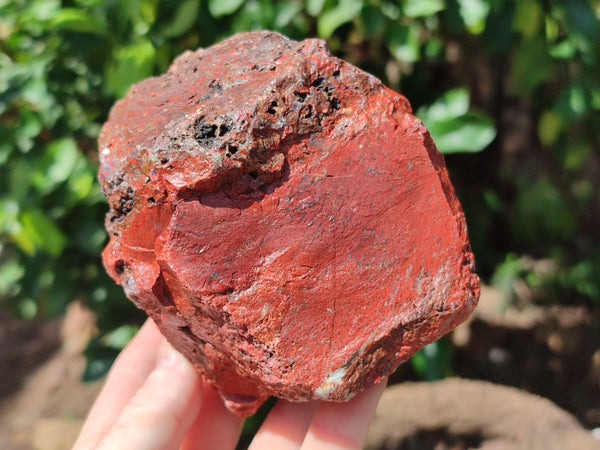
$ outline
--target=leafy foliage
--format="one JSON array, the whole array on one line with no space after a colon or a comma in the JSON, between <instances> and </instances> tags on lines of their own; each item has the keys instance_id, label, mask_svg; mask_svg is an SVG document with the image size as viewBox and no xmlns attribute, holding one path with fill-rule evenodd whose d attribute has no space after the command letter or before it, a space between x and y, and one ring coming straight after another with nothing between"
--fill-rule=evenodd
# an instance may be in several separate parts
<instances>
[{"instance_id":1,"label":"leafy foliage","mask_svg":"<svg viewBox=\"0 0 600 450\"><path fill-rule=\"evenodd\" d=\"M448 90L443 96L430 105L420 108L416 114L421 118L436 142L437 149L444 154L466 152L478 152L486 148L495 138L496 130L491 119L479 113L469 110L469 92L463 88Z\"/></svg>"},{"instance_id":2,"label":"leafy foliage","mask_svg":"<svg viewBox=\"0 0 600 450\"><path fill-rule=\"evenodd\" d=\"M420 379L427 381L436 381L452 375L452 356L453 350L451 342L445 338L427 345L417 352L410 360L412 367Z\"/></svg>"},{"instance_id":3,"label":"leafy foliage","mask_svg":"<svg viewBox=\"0 0 600 450\"><path fill-rule=\"evenodd\" d=\"M106 239L102 224L106 205L96 181L96 138L111 106L135 81L165 71L173 58L182 51L208 45L236 32L268 28L298 39L310 36L324 37L337 55L371 72L408 97L444 153L466 213L480 271L486 280L523 280L533 286L553 289L544 291L551 301L585 301L600 306L600 188L598 179L600 130L600 4L599 0L303 0L135 0L124 2L96 0L0 0L0 302L24 317L59 314L70 300L81 299L97 312L101 334L90 347L89 377L102 373L142 318L105 274L98 257ZM446 351L441 343L420 354L414 365L428 377L447 370ZM552 269L539 278L522 257L553 261Z\"/></svg>"}]
</instances>

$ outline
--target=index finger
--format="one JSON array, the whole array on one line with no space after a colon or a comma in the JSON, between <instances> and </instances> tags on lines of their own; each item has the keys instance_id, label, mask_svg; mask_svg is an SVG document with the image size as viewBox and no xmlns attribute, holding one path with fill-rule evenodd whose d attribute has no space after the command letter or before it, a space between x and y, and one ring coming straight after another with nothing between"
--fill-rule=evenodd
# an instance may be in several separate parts
<instances>
[{"instance_id":1,"label":"index finger","mask_svg":"<svg viewBox=\"0 0 600 450\"><path fill-rule=\"evenodd\" d=\"M125 406L143 384L154 367L159 346L163 339L162 335L152 320L148 319L136 335L117 358L110 371L101 392L91 409L80 433L80 437L77 442L75 448L93 448L99 440L113 424Z\"/></svg>"},{"instance_id":2,"label":"index finger","mask_svg":"<svg viewBox=\"0 0 600 450\"><path fill-rule=\"evenodd\" d=\"M343 403L325 402L321 403L312 420L301 448L303 450L360 450L363 446L366 434L373 417L380 398L386 386L386 380L359 394L347 402Z\"/></svg>"}]
</instances>

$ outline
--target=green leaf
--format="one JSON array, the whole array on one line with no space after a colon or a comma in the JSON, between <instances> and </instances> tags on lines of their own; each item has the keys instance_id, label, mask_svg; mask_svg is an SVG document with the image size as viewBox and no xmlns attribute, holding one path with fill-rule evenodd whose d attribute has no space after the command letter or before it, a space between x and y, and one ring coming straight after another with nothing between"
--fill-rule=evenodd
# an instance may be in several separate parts
<instances>
[{"instance_id":1,"label":"green leaf","mask_svg":"<svg viewBox=\"0 0 600 450\"><path fill-rule=\"evenodd\" d=\"M67 180L74 168L78 157L78 151L76 142L71 138L63 138L51 142L48 146L42 157L38 161L38 166L32 175L32 182L34 186L43 192L50 191L59 184Z\"/></svg>"},{"instance_id":2,"label":"green leaf","mask_svg":"<svg viewBox=\"0 0 600 450\"><path fill-rule=\"evenodd\" d=\"M95 336L90 341L85 351L86 361L87 363L82 377L84 381L89 382L97 380L106 375L118 354L118 350L105 346L102 342L101 337ZM114 319L110 321L114 324Z\"/></svg>"},{"instance_id":3,"label":"green leaf","mask_svg":"<svg viewBox=\"0 0 600 450\"><path fill-rule=\"evenodd\" d=\"M97 22L94 18L82 9L70 8L62 8L50 19L49 24L53 29L89 33L93 33L102 34L104 31L102 25Z\"/></svg>"},{"instance_id":4,"label":"green leaf","mask_svg":"<svg viewBox=\"0 0 600 450\"><path fill-rule=\"evenodd\" d=\"M452 346L450 342L445 339L441 339L424 347L411 358L411 365L420 378L427 381L436 381L452 374Z\"/></svg>"},{"instance_id":5,"label":"green leaf","mask_svg":"<svg viewBox=\"0 0 600 450\"><path fill-rule=\"evenodd\" d=\"M76 201L80 201L89 198L95 185L95 178L94 174L88 171L79 171L68 178L69 189L73 196Z\"/></svg>"},{"instance_id":6,"label":"green leaf","mask_svg":"<svg viewBox=\"0 0 600 450\"><path fill-rule=\"evenodd\" d=\"M36 250L36 245L34 237L26 232L19 220L20 206L18 202L13 199L2 199L0 202L0 231L11 237L15 244L24 252L29 255L33 255Z\"/></svg>"},{"instance_id":7,"label":"green leaf","mask_svg":"<svg viewBox=\"0 0 600 450\"><path fill-rule=\"evenodd\" d=\"M573 83L568 88L568 104L572 111L576 114L582 114L588 110L588 101L585 89L581 84Z\"/></svg>"},{"instance_id":8,"label":"green leaf","mask_svg":"<svg viewBox=\"0 0 600 450\"><path fill-rule=\"evenodd\" d=\"M504 306L507 306L512 301L515 294L514 289L515 281L522 277L525 272L521 259L515 253L509 253L505 256L505 260L497 265L490 281L493 286L504 294Z\"/></svg>"},{"instance_id":9,"label":"green leaf","mask_svg":"<svg viewBox=\"0 0 600 450\"><path fill-rule=\"evenodd\" d=\"M403 0L403 11L405 16L414 18L418 17L422 17L431 16L443 10L445 6L444 0Z\"/></svg>"},{"instance_id":10,"label":"green leaf","mask_svg":"<svg viewBox=\"0 0 600 450\"><path fill-rule=\"evenodd\" d=\"M590 110L590 108L594 108L594 98L593 90L591 91L586 86L579 82L574 82L564 87L557 100L554 107L555 111L568 119L575 120L579 118Z\"/></svg>"},{"instance_id":11,"label":"green leaf","mask_svg":"<svg viewBox=\"0 0 600 450\"><path fill-rule=\"evenodd\" d=\"M245 32L249 30L264 29L272 28L271 27L273 12L273 4L269 2L265 3L260 3L257 1L251 1L245 3L243 7L233 16L233 21L231 27L231 31L236 33L241 32Z\"/></svg>"},{"instance_id":12,"label":"green leaf","mask_svg":"<svg viewBox=\"0 0 600 450\"><path fill-rule=\"evenodd\" d=\"M311 16L316 17L320 14L321 14L325 1L326 0L306 0L306 9L307 13Z\"/></svg>"},{"instance_id":13,"label":"green leaf","mask_svg":"<svg viewBox=\"0 0 600 450\"><path fill-rule=\"evenodd\" d=\"M113 64L110 67L107 74L107 84L110 91L118 97L123 97L132 84L152 75L156 50L150 41L144 38L138 42L126 46L119 49L116 53Z\"/></svg>"},{"instance_id":14,"label":"green leaf","mask_svg":"<svg viewBox=\"0 0 600 450\"><path fill-rule=\"evenodd\" d=\"M14 147L10 143L6 142L0 142L0 165L4 165L7 161L11 155Z\"/></svg>"},{"instance_id":15,"label":"green leaf","mask_svg":"<svg viewBox=\"0 0 600 450\"><path fill-rule=\"evenodd\" d=\"M555 18L560 16L563 14L556 14L554 9L554 14L550 15L546 15L544 18L544 26L545 36L548 43L551 43L557 41L563 32L562 29L563 28Z\"/></svg>"},{"instance_id":16,"label":"green leaf","mask_svg":"<svg viewBox=\"0 0 600 450\"><path fill-rule=\"evenodd\" d=\"M139 7L137 8L137 12L139 19L135 20L134 28L138 35L143 35L147 34L151 27L154 23L156 21L158 8L159 0L139 0Z\"/></svg>"},{"instance_id":17,"label":"green leaf","mask_svg":"<svg viewBox=\"0 0 600 450\"><path fill-rule=\"evenodd\" d=\"M441 121L459 117L467 113L469 109L470 100L469 91L465 88L456 88L446 92L432 104L429 106L420 108L416 115L426 123L437 121Z\"/></svg>"},{"instance_id":18,"label":"green leaf","mask_svg":"<svg viewBox=\"0 0 600 450\"><path fill-rule=\"evenodd\" d=\"M21 92L23 99L35 106L33 108L38 114L45 126L51 127L62 112L62 107L56 103L56 99L49 89L45 75L41 75L30 78L23 86ZM47 67L41 61L27 66L32 71L46 71Z\"/></svg>"},{"instance_id":19,"label":"green leaf","mask_svg":"<svg viewBox=\"0 0 600 450\"><path fill-rule=\"evenodd\" d=\"M31 243L37 248L53 256L59 256L62 252L67 243L67 238L57 226L48 217L38 210L31 210L20 213L19 220L22 228L22 232L28 240Z\"/></svg>"},{"instance_id":20,"label":"green leaf","mask_svg":"<svg viewBox=\"0 0 600 450\"><path fill-rule=\"evenodd\" d=\"M442 40L435 37L431 37L426 43L424 52L427 58L432 59L436 59L441 60L444 56L444 44Z\"/></svg>"},{"instance_id":21,"label":"green leaf","mask_svg":"<svg viewBox=\"0 0 600 450\"><path fill-rule=\"evenodd\" d=\"M387 28L385 36L385 41L389 50L396 59L409 63L413 63L419 60L420 52L420 27L416 24L412 24L407 26L397 23L393 23Z\"/></svg>"},{"instance_id":22,"label":"green leaf","mask_svg":"<svg viewBox=\"0 0 600 450\"><path fill-rule=\"evenodd\" d=\"M590 52L594 46L598 46L598 36L600 36L600 21L589 0L570 0L560 3L565 9L566 17L569 27L569 31L580 50L584 52Z\"/></svg>"},{"instance_id":23,"label":"green leaf","mask_svg":"<svg viewBox=\"0 0 600 450\"><path fill-rule=\"evenodd\" d=\"M497 193L491 189L488 189L484 191L482 196L484 200L486 206L489 210L497 213L501 213L503 209L503 205L501 199Z\"/></svg>"},{"instance_id":24,"label":"green leaf","mask_svg":"<svg viewBox=\"0 0 600 450\"><path fill-rule=\"evenodd\" d=\"M590 95L591 99L590 100L590 104L592 108L596 110L600 110L600 86L594 86L591 88Z\"/></svg>"},{"instance_id":25,"label":"green leaf","mask_svg":"<svg viewBox=\"0 0 600 450\"><path fill-rule=\"evenodd\" d=\"M576 49L572 42L568 39L566 39L561 42L553 46L549 51L550 55L554 58L559 59L570 59L574 57L576 53Z\"/></svg>"},{"instance_id":26,"label":"green leaf","mask_svg":"<svg viewBox=\"0 0 600 450\"><path fill-rule=\"evenodd\" d=\"M19 226L18 222L19 204L14 199L10 198L2 198L0 201L0 232L10 234L12 234L14 229Z\"/></svg>"},{"instance_id":27,"label":"green leaf","mask_svg":"<svg viewBox=\"0 0 600 450\"><path fill-rule=\"evenodd\" d=\"M28 109L22 109L21 112L21 122L17 131L18 134L26 136L29 138L34 138L39 135L42 130L42 123L38 116L32 110Z\"/></svg>"},{"instance_id":28,"label":"green leaf","mask_svg":"<svg viewBox=\"0 0 600 450\"><path fill-rule=\"evenodd\" d=\"M563 284L565 281L568 286L573 286L580 294L585 295L597 301L600 301L600 261L586 260L578 263L569 269L565 275L563 275Z\"/></svg>"},{"instance_id":29,"label":"green leaf","mask_svg":"<svg viewBox=\"0 0 600 450\"><path fill-rule=\"evenodd\" d=\"M174 18L162 29L162 34L167 38L180 36L189 30L197 20L200 6L200 0L187 0L180 3L179 4L175 12Z\"/></svg>"},{"instance_id":30,"label":"green leaf","mask_svg":"<svg viewBox=\"0 0 600 450\"><path fill-rule=\"evenodd\" d=\"M537 87L551 77L555 73L553 61L548 52L545 39L537 35L536 37L522 41L513 56L512 60L512 64L509 76L509 91L513 94L526 96L531 95Z\"/></svg>"},{"instance_id":31,"label":"green leaf","mask_svg":"<svg viewBox=\"0 0 600 450\"><path fill-rule=\"evenodd\" d=\"M38 136L42 130L42 123L38 116L31 109L23 109L21 112L21 120L15 134L15 141L18 147L22 152L26 153L30 151L34 144L34 138Z\"/></svg>"},{"instance_id":32,"label":"green leaf","mask_svg":"<svg viewBox=\"0 0 600 450\"><path fill-rule=\"evenodd\" d=\"M589 142L580 140L569 142L566 148L563 163L563 169L575 169L583 167L588 161L594 150L592 146Z\"/></svg>"},{"instance_id":33,"label":"green leaf","mask_svg":"<svg viewBox=\"0 0 600 450\"><path fill-rule=\"evenodd\" d=\"M468 30L474 34L479 34L484 31L487 17L490 11L490 0L457 0L459 7L459 12Z\"/></svg>"},{"instance_id":34,"label":"green leaf","mask_svg":"<svg viewBox=\"0 0 600 450\"><path fill-rule=\"evenodd\" d=\"M25 273L25 269L15 258L4 262L0 266L0 296L4 297L18 293L19 289L18 282L21 280Z\"/></svg>"},{"instance_id":35,"label":"green leaf","mask_svg":"<svg viewBox=\"0 0 600 450\"><path fill-rule=\"evenodd\" d=\"M496 130L491 119L481 114L469 110L469 92L464 88L459 88L448 91L431 105L419 109L416 114L425 124L433 138L439 151L444 154L463 152L477 152L483 150L492 142L496 135Z\"/></svg>"},{"instance_id":36,"label":"green leaf","mask_svg":"<svg viewBox=\"0 0 600 450\"><path fill-rule=\"evenodd\" d=\"M24 253L30 256L34 255L36 251L35 237L30 234L32 233L27 233L19 223L19 226L12 229L10 235L17 247L21 249Z\"/></svg>"},{"instance_id":37,"label":"green leaf","mask_svg":"<svg viewBox=\"0 0 600 450\"><path fill-rule=\"evenodd\" d=\"M302 10L302 5L295 3L286 3L282 4L277 4L277 11L274 23L277 28L281 29L287 26Z\"/></svg>"},{"instance_id":38,"label":"green leaf","mask_svg":"<svg viewBox=\"0 0 600 450\"><path fill-rule=\"evenodd\" d=\"M208 0L208 8L211 16L216 18L219 17L232 14L244 3L244 0Z\"/></svg>"},{"instance_id":39,"label":"green leaf","mask_svg":"<svg viewBox=\"0 0 600 450\"><path fill-rule=\"evenodd\" d=\"M464 88L459 88L448 91L430 106L420 108L417 115L425 124L433 138L439 151L446 154L461 152L477 152L486 148L495 138L496 132L492 120L485 116L469 110L469 92Z\"/></svg>"},{"instance_id":40,"label":"green leaf","mask_svg":"<svg viewBox=\"0 0 600 450\"><path fill-rule=\"evenodd\" d=\"M332 36L335 30L342 25L352 20L359 15L363 6L363 0L340 0L337 5L337 6L332 9L327 10L320 15L317 20L317 29L319 37L326 39Z\"/></svg>"},{"instance_id":41,"label":"green leaf","mask_svg":"<svg viewBox=\"0 0 600 450\"><path fill-rule=\"evenodd\" d=\"M86 366L83 374L81 379L85 382L92 382L97 381L103 378L107 374L111 367L117 355L112 356L102 357L94 358L96 357L90 357L86 358Z\"/></svg>"},{"instance_id":42,"label":"green leaf","mask_svg":"<svg viewBox=\"0 0 600 450\"><path fill-rule=\"evenodd\" d=\"M384 1L379 7L383 16L390 20L395 21L400 20L402 15L402 11L399 5L399 2Z\"/></svg>"},{"instance_id":43,"label":"green leaf","mask_svg":"<svg viewBox=\"0 0 600 450\"><path fill-rule=\"evenodd\" d=\"M118 350L122 350L129 342L135 335L139 330L139 326L127 325L123 325L119 327L104 335L101 340L102 344L110 348Z\"/></svg>"},{"instance_id":44,"label":"green leaf","mask_svg":"<svg viewBox=\"0 0 600 450\"><path fill-rule=\"evenodd\" d=\"M17 309L18 317L22 319L27 320L31 319L37 315L38 311L38 304L31 298L27 297L20 300L17 305Z\"/></svg>"},{"instance_id":45,"label":"green leaf","mask_svg":"<svg viewBox=\"0 0 600 450\"><path fill-rule=\"evenodd\" d=\"M35 172L32 166L35 159L31 158L23 158L19 159L14 159L11 165L11 169L9 173L9 195L11 199L22 205L26 204L30 190L32 179L32 172Z\"/></svg>"},{"instance_id":46,"label":"green leaf","mask_svg":"<svg viewBox=\"0 0 600 450\"><path fill-rule=\"evenodd\" d=\"M122 24L127 27L127 36L135 35L140 36L146 36L156 19L158 6L158 0L128 0L128 1L117 2L118 6L117 12ZM122 38L119 42L123 42Z\"/></svg>"},{"instance_id":47,"label":"green leaf","mask_svg":"<svg viewBox=\"0 0 600 450\"><path fill-rule=\"evenodd\" d=\"M560 115L553 111L544 111L540 117L538 124L538 134L540 141L543 145L551 145L555 143L563 130L563 120Z\"/></svg>"},{"instance_id":48,"label":"green leaf","mask_svg":"<svg viewBox=\"0 0 600 450\"><path fill-rule=\"evenodd\" d=\"M521 33L526 37L530 37L536 34L541 28L544 22L544 14L541 4L536 0L521 0L515 3L516 8L513 23L513 28Z\"/></svg>"},{"instance_id":49,"label":"green leaf","mask_svg":"<svg viewBox=\"0 0 600 450\"><path fill-rule=\"evenodd\" d=\"M465 152L471 153L478 152L486 148L494 139L496 135L496 130L492 120L484 116L474 112L469 112L463 116L456 118L426 123L426 126L433 138L439 151L445 154Z\"/></svg>"},{"instance_id":50,"label":"green leaf","mask_svg":"<svg viewBox=\"0 0 600 450\"><path fill-rule=\"evenodd\" d=\"M366 5L361 12L360 19L363 31L364 30L365 37L369 37L380 33L385 23L385 17L382 13L380 9L371 5Z\"/></svg>"},{"instance_id":51,"label":"green leaf","mask_svg":"<svg viewBox=\"0 0 600 450\"><path fill-rule=\"evenodd\" d=\"M45 22L53 17L60 9L61 0L53 0L18 2L10 0L8 1L17 5L29 5L26 7L21 7L21 13L19 19L22 21L21 24L29 24L33 22L37 25L40 21Z\"/></svg>"}]
</instances>

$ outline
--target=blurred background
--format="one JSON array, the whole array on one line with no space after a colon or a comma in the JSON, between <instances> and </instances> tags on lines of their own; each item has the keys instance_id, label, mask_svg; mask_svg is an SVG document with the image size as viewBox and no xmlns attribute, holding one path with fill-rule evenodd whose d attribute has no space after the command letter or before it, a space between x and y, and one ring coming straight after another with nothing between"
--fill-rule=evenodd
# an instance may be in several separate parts
<instances>
[{"instance_id":1,"label":"blurred background","mask_svg":"<svg viewBox=\"0 0 600 450\"><path fill-rule=\"evenodd\" d=\"M102 224L107 207L96 180L98 134L112 104L136 81L166 71L173 58L185 50L208 46L236 32L264 29L277 30L294 39L325 38L334 54L377 76L411 101L416 115L424 121L445 157L450 174L465 211L478 271L484 284L481 306L467 325L448 337L425 348L399 370L392 381L434 380L453 375L481 379L518 387L545 396L576 416L587 429L600 426L600 0L131 0L0 0L0 380L5 415L38 366L70 341L69 355L85 353L74 372L89 383L102 378L116 355L136 331L144 318L105 274L99 256L107 238ZM68 410L53 403L45 413L80 419L87 406ZM53 400L73 396L75 387ZM58 322L69 309L71 322ZM58 378L68 378L64 368Z\"/></svg>"}]
</instances>

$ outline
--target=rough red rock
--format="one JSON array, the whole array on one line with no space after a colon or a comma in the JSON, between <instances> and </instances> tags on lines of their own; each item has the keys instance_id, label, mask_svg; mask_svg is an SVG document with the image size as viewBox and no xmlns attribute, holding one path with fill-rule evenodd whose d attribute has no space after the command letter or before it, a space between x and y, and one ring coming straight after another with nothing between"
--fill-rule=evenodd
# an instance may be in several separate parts
<instances>
[{"instance_id":1,"label":"rough red rock","mask_svg":"<svg viewBox=\"0 0 600 450\"><path fill-rule=\"evenodd\" d=\"M106 223L111 239L103 254L104 265L132 301L150 315L170 342L218 389L230 408L239 415L250 415L270 394L292 400L312 399L345 400L382 379L423 346L439 338L465 319L475 306L480 292L462 212L442 160L423 124L413 116L407 99L383 86L379 80L332 56L322 40L295 42L275 33L262 32L237 35L209 48L181 54L165 75L138 83L114 107L100 137L100 180L111 207Z\"/></svg>"}]
</instances>

